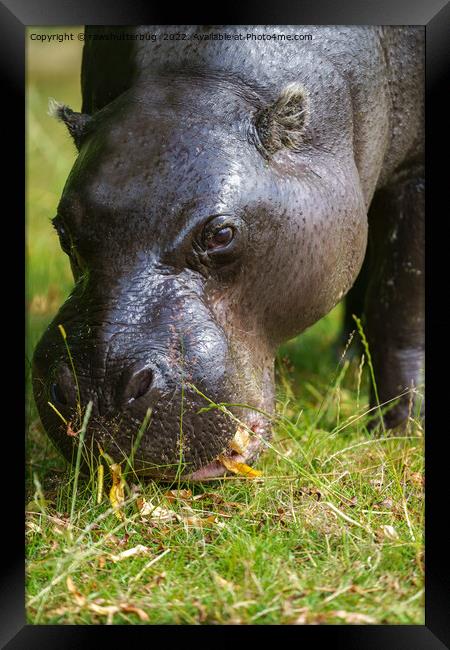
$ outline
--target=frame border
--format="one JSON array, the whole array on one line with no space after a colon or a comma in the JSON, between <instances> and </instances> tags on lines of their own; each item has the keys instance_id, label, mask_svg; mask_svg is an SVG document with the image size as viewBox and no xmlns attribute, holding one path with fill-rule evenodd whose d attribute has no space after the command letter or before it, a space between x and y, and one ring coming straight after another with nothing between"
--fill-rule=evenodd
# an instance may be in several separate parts
<instances>
[{"instance_id":1,"label":"frame border","mask_svg":"<svg viewBox=\"0 0 450 650\"><path fill-rule=\"evenodd\" d=\"M439 164L438 150L445 154L441 130L448 121L438 119L448 104L448 87L445 83L449 65L450 4L443 0L430 0L426 3L409 3L405 0L351 0L334 4L331 0L306 0L301 7L279 0L275 7L267 4L240 8L239 15L226 10L213 22L219 24L345 24L349 25L388 24L392 25L413 24L426 26L426 196L427 216L426 239L426 312L427 316L426 343L427 362L426 371L429 429L437 429L426 442L426 528L425 625L325 626L303 626L295 628L295 639L315 642L329 640L335 648L415 650L450 648L450 575L445 530L449 501L444 505L442 476L446 476L444 438L440 430L439 416L447 394L445 383L430 372L432 354L430 338L445 344L450 322L436 307L443 292L438 284L445 276L439 265L448 253L447 241L430 228L432 210L437 212L437 194L445 185L443 175L449 166ZM48 0L34 4L27 0L7 0L0 4L0 13L3 37L0 41L0 65L7 88L7 125L13 117L17 120L16 129L5 129L11 137L8 153L9 182L17 184L13 206L14 213L24 214L24 171L25 140L24 121L25 93L25 28L32 25L137 24L202 24L207 18L194 13L172 16L163 8L137 0L128 5L122 0L102 0L94 5L85 0L70 5L68 0ZM8 533L3 535L3 541L11 547L3 556L4 573L0 591L0 644L11 649L30 648L78 648L90 638L92 644L112 640L112 647L118 647L121 631L125 632L127 642L142 639L148 626L111 626L98 638L100 626L34 626L25 624L24 522L23 518L24 474L13 470L14 478L4 483L5 509L2 519L7 523ZM14 434L18 424L15 417L10 428L4 428L9 444L16 446L1 464L11 466L14 459L26 457L23 439ZM183 642L197 638L196 626L170 626ZM8 234L17 237L18 247L23 246L23 229L17 218L8 224ZM11 278L10 261L6 255L5 278ZM9 498L11 494L23 496L19 506ZM16 270L15 278L24 277L24 263ZM231 639L233 634L224 629L222 641ZM292 629L281 625L276 627L275 633ZM245 629L238 631L242 641L247 633ZM201 631L207 635L212 628L204 626ZM431 258L430 246L435 247L436 254ZM13 377L20 386L19 372ZM10 328L18 335L21 327Z\"/></svg>"}]
</instances>

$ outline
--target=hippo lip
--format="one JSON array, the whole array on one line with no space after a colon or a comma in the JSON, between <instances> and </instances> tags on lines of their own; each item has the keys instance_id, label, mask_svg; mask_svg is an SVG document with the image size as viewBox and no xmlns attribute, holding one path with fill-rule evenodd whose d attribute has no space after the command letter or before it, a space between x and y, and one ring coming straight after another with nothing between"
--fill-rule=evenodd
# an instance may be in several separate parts
<instances>
[{"instance_id":1,"label":"hippo lip","mask_svg":"<svg viewBox=\"0 0 450 650\"><path fill-rule=\"evenodd\" d=\"M248 464L254 462L258 457L262 450L262 440L268 437L264 425L259 424L257 425L252 425L253 436L243 450L237 451L238 447L233 448L232 444L238 434L240 427L231 441L225 455L233 461L237 463L243 463ZM195 481L201 481L209 479L217 479L222 477L229 473L227 469L219 459L215 459L206 465L186 476L186 480ZM248 426L244 427L247 431Z\"/></svg>"}]
</instances>

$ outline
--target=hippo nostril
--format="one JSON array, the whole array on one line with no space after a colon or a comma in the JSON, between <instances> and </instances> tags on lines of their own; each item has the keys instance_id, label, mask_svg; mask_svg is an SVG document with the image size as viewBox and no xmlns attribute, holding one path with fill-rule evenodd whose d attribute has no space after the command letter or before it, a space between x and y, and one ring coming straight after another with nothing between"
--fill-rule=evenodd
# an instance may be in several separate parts
<instances>
[{"instance_id":1,"label":"hippo nostril","mask_svg":"<svg viewBox=\"0 0 450 650\"><path fill-rule=\"evenodd\" d=\"M150 387L153 378L153 374L151 370L147 369L148 370L142 371L141 375L138 380L136 387L135 399L140 397L147 393Z\"/></svg>"},{"instance_id":2,"label":"hippo nostril","mask_svg":"<svg viewBox=\"0 0 450 650\"><path fill-rule=\"evenodd\" d=\"M51 399L54 403L65 407L74 405L76 400L75 383L71 371L66 364L61 364L53 377L53 382L50 386L49 390Z\"/></svg>"},{"instance_id":3,"label":"hippo nostril","mask_svg":"<svg viewBox=\"0 0 450 650\"><path fill-rule=\"evenodd\" d=\"M149 368L142 368L133 374L126 387L125 393L126 401L130 402L139 398L147 394L151 387L153 382L153 371Z\"/></svg>"},{"instance_id":4,"label":"hippo nostril","mask_svg":"<svg viewBox=\"0 0 450 650\"><path fill-rule=\"evenodd\" d=\"M60 404L65 405L67 404L67 400L66 396L58 383L53 383L50 388L50 390L51 396L53 401Z\"/></svg>"}]
</instances>

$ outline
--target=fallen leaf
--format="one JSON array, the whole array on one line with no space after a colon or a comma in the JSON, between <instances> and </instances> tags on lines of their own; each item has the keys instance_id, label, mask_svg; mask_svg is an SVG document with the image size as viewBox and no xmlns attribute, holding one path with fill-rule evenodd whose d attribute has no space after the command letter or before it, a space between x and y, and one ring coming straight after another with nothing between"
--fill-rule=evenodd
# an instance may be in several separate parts
<instances>
[{"instance_id":1,"label":"fallen leaf","mask_svg":"<svg viewBox=\"0 0 450 650\"><path fill-rule=\"evenodd\" d=\"M170 490L164 494L165 498L170 502L173 502L178 499L184 500L188 500L192 498L192 491L188 489L181 489L177 490L173 489L175 490Z\"/></svg>"},{"instance_id":2,"label":"fallen leaf","mask_svg":"<svg viewBox=\"0 0 450 650\"><path fill-rule=\"evenodd\" d=\"M113 484L111 488L109 497L115 514L118 519L123 520L125 515L121 509L125 500L124 495L124 490L125 482L122 477L121 468L121 464L110 464L110 468L112 475Z\"/></svg>"},{"instance_id":3,"label":"fallen leaf","mask_svg":"<svg viewBox=\"0 0 450 650\"><path fill-rule=\"evenodd\" d=\"M42 533L42 530L40 526L33 521L27 518L26 522L27 534L30 532L37 534L38 534Z\"/></svg>"},{"instance_id":4,"label":"fallen leaf","mask_svg":"<svg viewBox=\"0 0 450 650\"><path fill-rule=\"evenodd\" d=\"M93 602L88 604L88 609L99 615L107 616L107 624L111 624L113 619L114 614L120 612L120 607L116 605L111 605L107 606L99 605Z\"/></svg>"},{"instance_id":5,"label":"fallen leaf","mask_svg":"<svg viewBox=\"0 0 450 650\"><path fill-rule=\"evenodd\" d=\"M234 473L239 475L243 475L249 478L253 478L261 476L262 472L254 469L244 463L237 462L232 460L231 458L224 455L219 455L218 459L225 467L225 468Z\"/></svg>"},{"instance_id":6,"label":"fallen leaf","mask_svg":"<svg viewBox=\"0 0 450 650\"><path fill-rule=\"evenodd\" d=\"M309 618L308 613L309 615L309 611L307 607L303 608L299 609L301 610L297 610L297 616L293 622L291 623L294 625L303 625L308 623Z\"/></svg>"},{"instance_id":7,"label":"fallen leaf","mask_svg":"<svg viewBox=\"0 0 450 650\"><path fill-rule=\"evenodd\" d=\"M78 606L84 606L86 602L86 598L79 592L74 583L70 575L66 579L66 583L69 593L72 595L73 599Z\"/></svg>"},{"instance_id":8,"label":"fallen leaf","mask_svg":"<svg viewBox=\"0 0 450 650\"><path fill-rule=\"evenodd\" d=\"M381 539L386 538L391 540L395 540L399 539L399 535L395 529L392 525L381 525L379 531L377 531L377 535L379 539Z\"/></svg>"},{"instance_id":9,"label":"fallen leaf","mask_svg":"<svg viewBox=\"0 0 450 650\"><path fill-rule=\"evenodd\" d=\"M140 544L130 549L125 550L118 554L110 554L109 557L113 562L118 562L124 559L139 555L147 555L150 551L149 547L144 546Z\"/></svg>"},{"instance_id":10,"label":"fallen leaf","mask_svg":"<svg viewBox=\"0 0 450 650\"><path fill-rule=\"evenodd\" d=\"M192 604L197 608L198 612L198 622L203 623L207 620L208 616L207 610L205 606L197 599L198 600L194 600Z\"/></svg>"},{"instance_id":11,"label":"fallen leaf","mask_svg":"<svg viewBox=\"0 0 450 650\"><path fill-rule=\"evenodd\" d=\"M344 619L346 623L353 624L376 624L376 619L368 615L355 612L349 612L342 610L336 610L329 613L338 618Z\"/></svg>"},{"instance_id":12,"label":"fallen leaf","mask_svg":"<svg viewBox=\"0 0 450 650\"><path fill-rule=\"evenodd\" d=\"M410 479L412 482L420 487L424 487L425 483L425 478L423 474L419 472L414 472L410 474Z\"/></svg>"},{"instance_id":13,"label":"fallen leaf","mask_svg":"<svg viewBox=\"0 0 450 650\"><path fill-rule=\"evenodd\" d=\"M151 501L147 501L143 498L139 498L137 501L138 508L140 512L140 515L143 520L151 520L155 521L160 522L172 521L180 517L172 510L159 506L155 506Z\"/></svg>"},{"instance_id":14,"label":"fallen leaf","mask_svg":"<svg viewBox=\"0 0 450 650\"><path fill-rule=\"evenodd\" d=\"M211 515L205 518L203 518L193 515L195 516L187 516L180 519L189 526L196 527L200 528L207 527L213 524L217 525L219 527L223 527L226 525L219 521L217 516Z\"/></svg>"},{"instance_id":15,"label":"fallen leaf","mask_svg":"<svg viewBox=\"0 0 450 650\"><path fill-rule=\"evenodd\" d=\"M133 605L129 604L122 603L120 606L121 611L133 613L136 613L139 617L141 621L147 621L150 619L149 618L146 612L140 608Z\"/></svg>"},{"instance_id":16,"label":"fallen leaf","mask_svg":"<svg viewBox=\"0 0 450 650\"><path fill-rule=\"evenodd\" d=\"M98 602L89 602L87 606L89 610L93 611L95 613L103 616L107 616L107 624L111 624L113 619L114 614L121 612L132 613L136 613L142 621L148 621L148 616L145 611L138 607L127 603L120 603L116 605L103 605Z\"/></svg>"},{"instance_id":17,"label":"fallen leaf","mask_svg":"<svg viewBox=\"0 0 450 650\"><path fill-rule=\"evenodd\" d=\"M232 592L234 592L234 586L232 582L228 581L218 574L214 572L213 577L214 581L218 587L222 589L226 589Z\"/></svg>"}]
</instances>

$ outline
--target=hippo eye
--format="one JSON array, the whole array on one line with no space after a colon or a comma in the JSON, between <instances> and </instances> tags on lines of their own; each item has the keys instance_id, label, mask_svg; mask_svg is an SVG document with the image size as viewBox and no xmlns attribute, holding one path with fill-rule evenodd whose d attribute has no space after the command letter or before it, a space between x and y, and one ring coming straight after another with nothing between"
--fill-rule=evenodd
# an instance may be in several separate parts
<instances>
[{"instance_id":1,"label":"hippo eye","mask_svg":"<svg viewBox=\"0 0 450 650\"><path fill-rule=\"evenodd\" d=\"M52 219L52 224L56 231L57 232L62 250L67 254L70 255L71 244L70 237L61 219L60 219L58 215Z\"/></svg>"},{"instance_id":2,"label":"hippo eye","mask_svg":"<svg viewBox=\"0 0 450 650\"><path fill-rule=\"evenodd\" d=\"M234 243L236 235L235 225L233 222L231 217L224 215L213 217L203 228L199 242L204 251L210 254L222 252L229 251Z\"/></svg>"},{"instance_id":3,"label":"hippo eye","mask_svg":"<svg viewBox=\"0 0 450 650\"><path fill-rule=\"evenodd\" d=\"M247 237L246 225L243 219L237 215L225 214L220 214L211 217L199 227L195 233L192 244L194 251L194 266L200 264L203 269L208 268L212 272L223 274L234 272L242 260L242 255Z\"/></svg>"},{"instance_id":4,"label":"hippo eye","mask_svg":"<svg viewBox=\"0 0 450 650\"><path fill-rule=\"evenodd\" d=\"M209 251L225 247L233 240L234 236L234 230L230 226L226 226L217 230L210 232L205 233L204 242L205 248Z\"/></svg>"}]
</instances>

